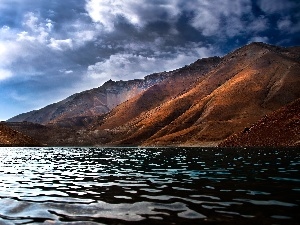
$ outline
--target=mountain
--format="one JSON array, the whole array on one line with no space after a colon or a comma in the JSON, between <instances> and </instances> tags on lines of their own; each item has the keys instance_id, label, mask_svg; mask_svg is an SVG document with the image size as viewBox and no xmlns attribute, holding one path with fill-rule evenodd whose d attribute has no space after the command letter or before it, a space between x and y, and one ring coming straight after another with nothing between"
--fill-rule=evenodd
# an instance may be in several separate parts
<instances>
[{"instance_id":1,"label":"mountain","mask_svg":"<svg viewBox=\"0 0 300 225\"><path fill-rule=\"evenodd\" d=\"M147 75L144 79L138 79L127 81L115 81L109 80L100 87L75 94L59 102L47 106L39 110L35 110L30 112L21 114L10 119L6 122L21 122L25 121L35 123L44 124L55 123L67 119L77 117L88 117L101 115L106 113L121 103L137 95L151 86L164 80L169 74L165 72Z\"/></svg>"},{"instance_id":2,"label":"mountain","mask_svg":"<svg viewBox=\"0 0 300 225\"><path fill-rule=\"evenodd\" d=\"M156 95L150 92L158 93L162 88L163 82L147 90L128 103L122 104L109 113L100 125L92 128L96 130L110 132L113 138L107 141L112 145L139 145L154 146L177 145L215 145L229 136L249 126L264 116L300 97L300 78L299 47L289 48L283 48L260 43L252 43L237 50L221 58L218 64L202 76L192 85L181 93L159 104L155 104L150 109L129 117L130 111L139 111L139 103L144 96L148 96L147 101L151 103L157 101L157 95L161 97L160 93ZM174 82L171 86L179 86L182 84ZM113 122L118 117L118 123Z\"/></svg>"},{"instance_id":3,"label":"mountain","mask_svg":"<svg viewBox=\"0 0 300 225\"><path fill-rule=\"evenodd\" d=\"M201 145L211 145L215 146L233 134L242 131L264 117L300 98L300 47L292 47L286 48L259 43L251 43L224 56L200 59L193 63L177 70L150 75L143 80L108 82L98 88L76 94L60 102L37 111L15 117L8 121L21 121L25 120L44 124L48 130L46 135L23 126L17 126L22 132L45 141L49 145L101 145L126 146L130 145L159 146L182 145L186 146ZM62 134L64 138L60 138L58 143L58 134Z\"/></svg>"},{"instance_id":4,"label":"mountain","mask_svg":"<svg viewBox=\"0 0 300 225\"><path fill-rule=\"evenodd\" d=\"M0 147L7 146L41 146L41 144L32 138L30 138L30 137L12 129L6 126L5 124L1 123L0 124Z\"/></svg>"},{"instance_id":5,"label":"mountain","mask_svg":"<svg viewBox=\"0 0 300 225\"><path fill-rule=\"evenodd\" d=\"M197 82L199 78L216 66L220 61L219 56L206 59L200 59L193 63L182 68L173 71L158 73L146 76L144 80L116 81L118 82L107 81L103 86L77 94L71 96L63 101L47 106L43 109L19 115L8 120L7 125L14 129L33 137L45 144L58 146L69 145L88 145L103 144L112 138L110 133L105 130L90 131L89 127L95 126L103 121L105 115L105 111L100 113L88 114L91 110L88 110L90 106L85 106L86 110L84 115L75 113L75 110L80 111L82 107L79 103L76 107L68 108L68 105L75 105L75 103L71 104L70 102L75 102L74 96L83 103L90 103L85 99L91 99L93 96L103 92L108 93L114 91L120 99L121 93L130 93L134 97L127 100L123 99L124 103L119 105L127 105L131 103L133 99L139 98L135 106L126 107L126 111L122 112L118 111L114 116L113 124L117 125L123 119L119 120L124 115L127 119L132 118L156 106L165 100L175 96L189 88ZM148 92L142 91L139 95L137 89L137 84ZM49 115L55 115L55 119L49 119ZM97 103L93 103L92 107L98 107ZM157 97L154 102L152 94ZM64 111L57 117L59 111ZM158 88L162 91L157 93ZM108 102L112 102L110 97ZM151 101L146 100L151 98ZM59 109L64 108L64 110Z\"/></svg>"},{"instance_id":6,"label":"mountain","mask_svg":"<svg viewBox=\"0 0 300 225\"><path fill-rule=\"evenodd\" d=\"M257 122L238 133L231 136L218 145L221 147L236 147L271 146L275 147L290 146L300 146L300 99L297 99L292 103L277 110L269 115L265 116Z\"/></svg>"},{"instance_id":7,"label":"mountain","mask_svg":"<svg viewBox=\"0 0 300 225\"><path fill-rule=\"evenodd\" d=\"M169 72L169 76L163 81L152 86L140 94L135 97L130 99L112 110L105 119L104 125L103 123L100 129L111 129L120 126L144 113L145 113L168 101L177 97L184 93L192 87L203 79L207 73L213 69L220 63L221 59L218 57L213 57L209 58L200 59L193 63L180 69Z\"/></svg>"}]
</instances>

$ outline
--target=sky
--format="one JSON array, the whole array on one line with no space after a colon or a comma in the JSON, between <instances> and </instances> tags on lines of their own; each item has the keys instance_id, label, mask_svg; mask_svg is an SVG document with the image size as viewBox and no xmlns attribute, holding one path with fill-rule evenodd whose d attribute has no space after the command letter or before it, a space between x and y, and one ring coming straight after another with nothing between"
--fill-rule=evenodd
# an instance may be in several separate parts
<instances>
[{"instance_id":1,"label":"sky","mask_svg":"<svg viewBox=\"0 0 300 225\"><path fill-rule=\"evenodd\" d=\"M156 72L173 70L189 64L200 58L226 54L237 48L254 41L258 41L281 46L291 46L300 44L300 0L294 0L0 0L0 120L5 120L21 113L41 108L47 105L61 100L75 93L101 86L106 80L127 80L141 78L149 74Z\"/></svg>"}]
</instances>

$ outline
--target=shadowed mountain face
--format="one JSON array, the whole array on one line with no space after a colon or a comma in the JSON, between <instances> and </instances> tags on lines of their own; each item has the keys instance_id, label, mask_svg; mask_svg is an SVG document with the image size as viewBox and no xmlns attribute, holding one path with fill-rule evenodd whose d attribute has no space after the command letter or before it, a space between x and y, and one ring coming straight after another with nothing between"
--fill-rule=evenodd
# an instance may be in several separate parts
<instances>
[{"instance_id":1,"label":"shadowed mountain face","mask_svg":"<svg viewBox=\"0 0 300 225\"><path fill-rule=\"evenodd\" d=\"M10 128L6 126L2 123L0 123L0 147L3 146L40 146L42 145L35 140L34 139L22 134L21 133Z\"/></svg>"},{"instance_id":2,"label":"shadowed mountain face","mask_svg":"<svg viewBox=\"0 0 300 225\"><path fill-rule=\"evenodd\" d=\"M238 133L231 136L218 145L222 147L257 146L274 146L278 147L287 146L300 146L300 98L292 103L277 110L269 115L264 117L257 122L251 126Z\"/></svg>"},{"instance_id":3,"label":"shadowed mountain face","mask_svg":"<svg viewBox=\"0 0 300 225\"><path fill-rule=\"evenodd\" d=\"M221 58L215 57L199 60L192 64L181 69L149 76L144 79L124 82L115 82L109 81L99 88L76 94L61 102L48 106L43 109L13 118L9 121L20 121L25 120L47 124L52 128L58 129L62 126L77 130L78 134L75 138L71 131L69 138L64 138L66 145L77 145L81 143L88 145L142 145L153 146L176 145L215 145L235 133L242 131L266 115L300 98L300 47L283 48L259 43L252 43L237 50ZM47 144L57 145L56 139L51 140L51 134Z\"/></svg>"}]
</instances>

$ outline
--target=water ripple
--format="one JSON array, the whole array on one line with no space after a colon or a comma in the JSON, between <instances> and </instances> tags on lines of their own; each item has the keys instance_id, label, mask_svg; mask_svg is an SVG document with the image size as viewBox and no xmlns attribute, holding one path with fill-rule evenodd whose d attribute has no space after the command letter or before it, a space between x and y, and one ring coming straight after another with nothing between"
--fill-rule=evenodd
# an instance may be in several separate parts
<instances>
[{"instance_id":1,"label":"water ripple","mask_svg":"<svg viewBox=\"0 0 300 225\"><path fill-rule=\"evenodd\" d=\"M0 148L0 155L0 224L124 224L133 222L150 223L180 224L193 223L215 223L222 222L230 224L235 220L245 224L259 223L263 219L269 224L279 224L287 220L291 224L297 224L300 219L298 213L300 209L299 188L300 154L296 149L277 150L273 149L244 149L158 148L7 148Z\"/></svg>"}]
</instances>

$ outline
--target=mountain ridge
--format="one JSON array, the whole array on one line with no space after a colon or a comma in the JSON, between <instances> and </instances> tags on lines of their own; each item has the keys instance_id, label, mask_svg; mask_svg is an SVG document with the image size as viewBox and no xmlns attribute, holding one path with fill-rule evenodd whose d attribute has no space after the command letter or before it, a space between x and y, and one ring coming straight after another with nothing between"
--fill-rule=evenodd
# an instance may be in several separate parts
<instances>
[{"instance_id":1,"label":"mountain ridge","mask_svg":"<svg viewBox=\"0 0 300 225\"><path fill-rule=\"evenodd\" d=\"M154 80L151 84L118 104L113 104L111 108L102 113L97 112L91 113L88 106L85 114L76 113L58 117L44 124L52 129L58 129L62 126L77 130L75 136L70 129L68 140L65 144L73 144L122 146L134 145L153 146L166 146L216 145L235 133L240 132L263 117L300 98L300 46L286 48L262 43L252 43L233 51L222 57L213 57L200 59L191 64L177 70L150 75L150 80ZM117 82L109 81L104 84L106 90L114 92L117 84L122 84L124 89L128 88L124 85L133 81L121 81ZM79 97L84 104L90 98L86 97ZM58 144L53 138L48 144ZM161 75L160 79L156 82L154 77ZM92 89L82 93L93 93Z\"/></svg>"},{"instance_id":2,"label":"mountain ridge","mask_svg":"<svg viewBox=\"0 0 300 225\"><path fill-rule=\"evenodd\" d=\"M161 73L155 73L147 76L143 79L136 79L128 81L117 81L107 80L102 86L74 94L56 103L53 103L38 110L35 110L15 116L7 120L7 122L22 122L24 121L42 124L46 124L55 122L61 119L83 116L92 116L107 113L116 106L146 89L156 83L166 78L167 74L165 71Z\"/></svg>"}]
</instances>

